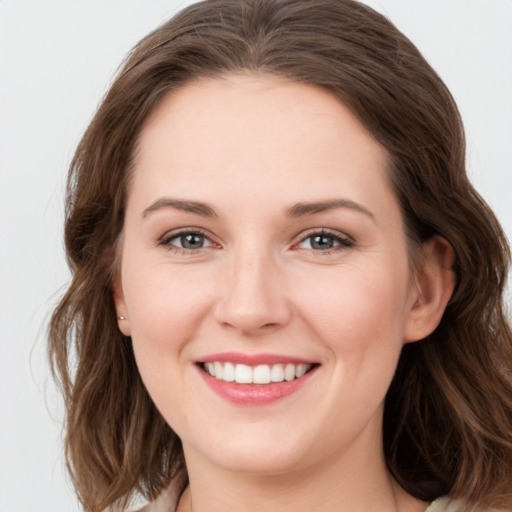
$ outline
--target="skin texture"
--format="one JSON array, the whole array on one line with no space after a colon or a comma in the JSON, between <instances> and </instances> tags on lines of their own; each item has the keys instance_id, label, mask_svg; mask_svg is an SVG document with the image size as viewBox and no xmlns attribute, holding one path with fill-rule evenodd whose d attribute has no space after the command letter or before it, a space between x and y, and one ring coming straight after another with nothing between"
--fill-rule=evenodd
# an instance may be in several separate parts
<instances>
[{"instance_id":1,"label":"skin texture","mask_svg":"<svg viewBox=\"0 0 512 512\"><path fill-rule=\"evenodd\" d=\"M423 510L425 506L404 493L387 473L382 452L381 433L383 404L403 343L419 340L436 328L453 288L450 247L437 237L424 245L425 257L412 275L400 209L386 174L388 155L346 107L328 93L310 86L264 76L241 75L195 82L166 97L146 123L140 139L129 190L123 238L120 275L114 287L120 330L132 338L137 363L146 387L163 416L182 440L191 484L180 504L180 510L357 511ZM274 354L304 358L319 365L301 389L277 401L259 406L237 405L215 394L205 383L196 362L211 354L236 351L245 354ZM314 213L290 216L290 209L300 203L323 202L342 199L346 203ZM162 199L206 203L212 211L187 211L162 204ZM183 230L199 234L197 248L183 248ZM327 249L312 245L312 235L323 235L334 247Z\"/></svg>"}]
</instances>

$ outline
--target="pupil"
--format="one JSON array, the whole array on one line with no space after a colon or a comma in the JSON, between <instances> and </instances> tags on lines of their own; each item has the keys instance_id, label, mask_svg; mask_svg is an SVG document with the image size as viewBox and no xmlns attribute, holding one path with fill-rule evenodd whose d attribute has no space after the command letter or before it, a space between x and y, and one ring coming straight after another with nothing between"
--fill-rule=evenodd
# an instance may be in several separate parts
<instances>
[{"instance_id":1,"label":"pupil","mask_svg":"<svg viewBox=\"0 0 512 512\"><path fill-rule=\"evenodd\" d=\"M190 249L198 248L202 247L203 242L203 238L202 235L194 234L189 234L181 236L181 241L182 247Z\"/></svg>"},{"instance_id":2,"label":"pupil","mask_svg":"<svg viewBox=\"0 0 512 512\"><path fill-rule=\"evenodd\" d=\"M334 244L332 237L318 235L313 237L312 244L313 249L325 249L332 248Z\"/></svg>"}]
</instances>

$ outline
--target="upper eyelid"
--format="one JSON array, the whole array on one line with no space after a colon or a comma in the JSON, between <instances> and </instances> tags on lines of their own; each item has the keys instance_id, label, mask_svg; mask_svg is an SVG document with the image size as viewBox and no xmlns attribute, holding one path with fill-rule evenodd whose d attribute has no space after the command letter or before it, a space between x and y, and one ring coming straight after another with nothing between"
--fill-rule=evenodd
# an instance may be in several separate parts
<instances>
[{"instance_id":1,"label":"upper eyelid","mask_svg":"<svg viewBox=\"0 0 512 512\"><path fill-rule=\"evenodd\" d=\"M176 251L184 253L197 254L201 251L212 248L218 248L222 245L204 229L196 227L187 227L183 228L168 231L157 240L156 245L171 250L171 248ZM182 248L171 243L172 241L181 236L187 234L197 234L202 236L209 241L209 245L195 249Z\"/></svg>"},{"instance_id":2,"label":"upper eyelid","mask_svg":"<svg viewBox=\"0 0 512 512\"><path fill-rule=\"evenodd\" d=\"M317 235L331 236L351 243L355 243L354 238L346 233L341 231L329 228L315 227L303 231L299 234L295 236L291 243L292 247L312 236ZM197 226L188 226L168 231L160 237L159 237L157 242L159 245L170 241L184 234L191 234L196 233L208 239L213 244L218 245L222 245L219 240L208 231Z\"/></svg>"},{"instance_id":3,"label":"upper eyelid","mask_svg":"<svg viewBox=\"0 0 512 512\"><path fill-rule=\"evenodd\" d=\"M213 238L211 234L202 228L192 226L188 227L179 228L167 231L163 235L158 238L159 243L164 240L170 240L181 235L186 234L199 234L213 241Z\"/></svg>"},{"instance_id":4,"label":"upper eyelid","mask_svg":"<svg viewBox=\"0 0 512 512\"><path fill-rule=\"evenodd\" d=\"M323 228L319 229L313 229L300 235L300 238L293 243L290 249L293 251L299 251L325 257L332 255L343 253L347 250L355 248L356 244L354 238L340 231ZM304 247L300 247L300 245L310 238L314 237L316 235L334 238L337 243L335 246L323 249L319 249Z\"/></svg>"},{"instance_id":5,"label":"upper eyelid","mask_svg":"<svg viewBox=\"0 0 512 512\"><path fill-rule=\"evenodd\" d=\"M308 238L315 235L321 235L330 236L355 243L354 238L346 233L328 228L311 228L302 233L296 237L296 243L303 241Z\"/></svg>"}]
</instances>

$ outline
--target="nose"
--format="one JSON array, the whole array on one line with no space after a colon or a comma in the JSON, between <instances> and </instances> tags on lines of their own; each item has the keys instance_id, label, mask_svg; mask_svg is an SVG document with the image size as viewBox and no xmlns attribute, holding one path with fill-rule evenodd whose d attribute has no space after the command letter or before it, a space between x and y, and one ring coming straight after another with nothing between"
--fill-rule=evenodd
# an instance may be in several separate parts
<instances>
[{"instance_id":1,"label":"nose","mask_svg":"<svg viewBox=\"0 0 512 512\"><path fill-rule=\"evenodd\" d=\"M215 319L224 327L234 330L243 335L256 337L276 330L287 324L291 317L291 307L286 295L286 289L282 270L271 254L258 253L248 248L234 254L221 278L220 292L215 311Z\"/></svg>"}]
</instances>

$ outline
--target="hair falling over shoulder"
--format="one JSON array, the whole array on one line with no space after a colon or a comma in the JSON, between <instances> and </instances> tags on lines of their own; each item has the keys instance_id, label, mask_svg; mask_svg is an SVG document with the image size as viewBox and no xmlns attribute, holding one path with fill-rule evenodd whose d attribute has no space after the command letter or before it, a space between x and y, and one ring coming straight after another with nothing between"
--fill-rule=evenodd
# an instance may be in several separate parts
<instances>
[{"instance_id":1,"label":"hair falling over shoulder","mask_svg":"<svg viewBox=\"0 0 512 512\"><path fill-rule=\"evenodd\" d=\"M438 234L451 243L455 256L456 289L438 328L425 340L405 346L384 407L384 444L388 468L405 491L426 502L446 494L480 507L512 508L512 335L504 313L503 294L509 266L509 250L503 231L491 210L472 187L466 175L464 134L458 110L447 88L411 42L383 16L355 0L207 0L188 7L141 41L131 52L81 140L70 167L67 189L65 244L73 279L53 314L49 328L49 353L54 373L61 386L67 411L65 447L68 467L81 502L87 512L125 506L136 492L152 500L173 481L182 490L188 481L180 441L155 408L140 379L129 339L118 331L111 284L118 271L118 250L132 160L144 121L164 96L192 80L248 70L283 77L326 89L349 107L391 156L390 177L403 211L411 247Z\"/></svg>"}]
</instances>

